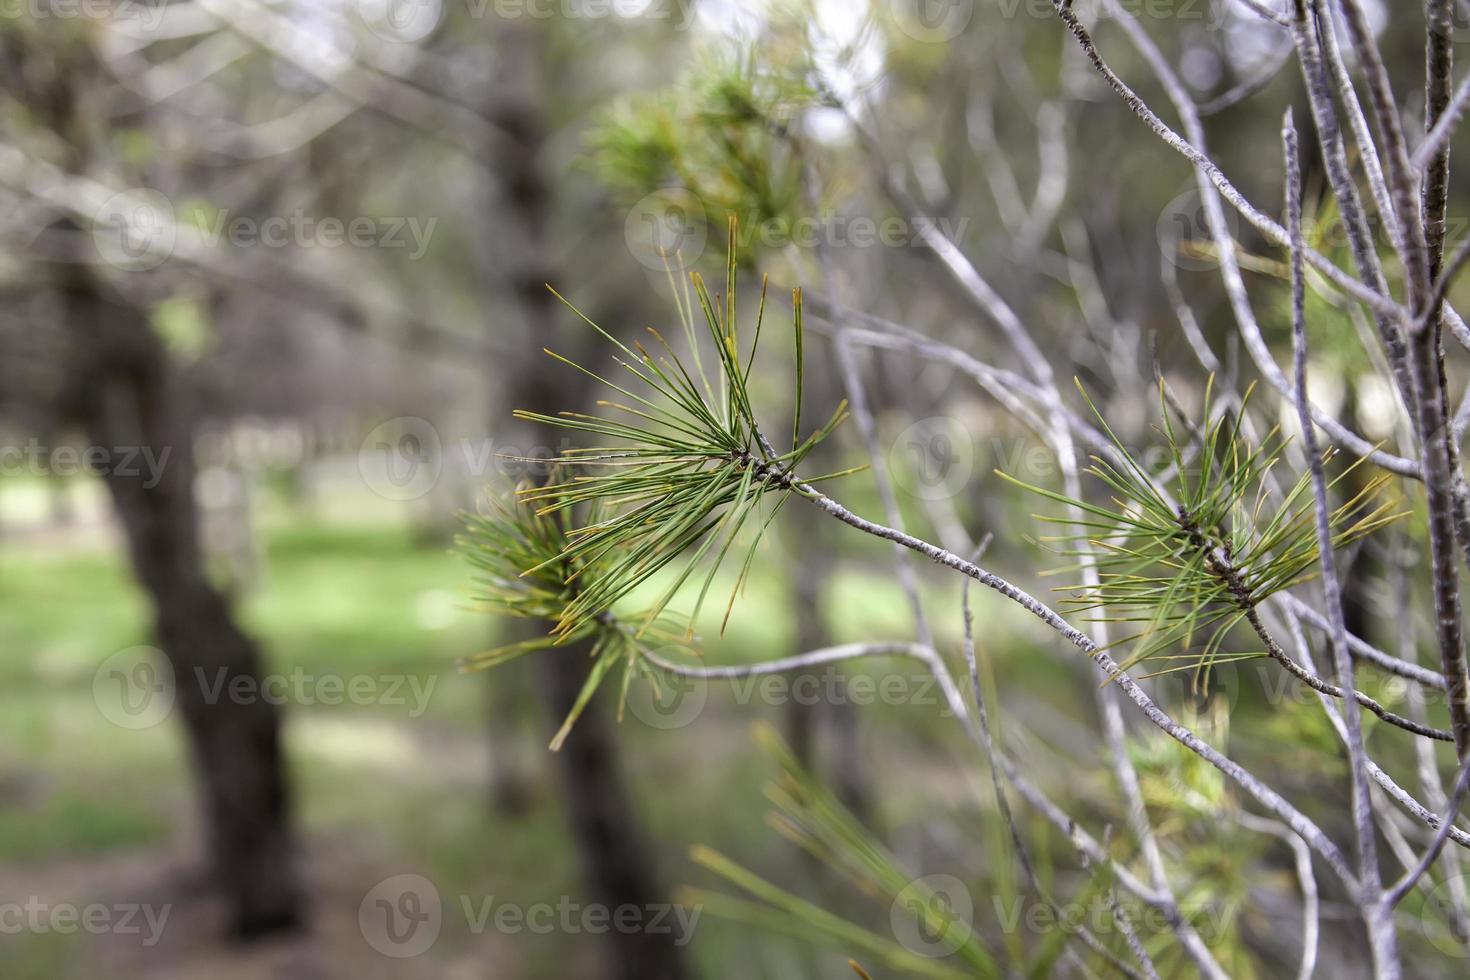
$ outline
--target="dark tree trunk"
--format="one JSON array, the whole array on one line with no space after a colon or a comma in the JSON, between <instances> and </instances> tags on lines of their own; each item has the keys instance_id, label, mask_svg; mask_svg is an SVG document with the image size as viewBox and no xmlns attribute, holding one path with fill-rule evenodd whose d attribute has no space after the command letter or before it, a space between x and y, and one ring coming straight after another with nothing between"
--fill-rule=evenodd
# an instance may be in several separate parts
<instances>
[{"instance_id":1,"label":"dark tree trunk","mask_svg":"<svg viewBox=\"0 0 1470 980\"><path fill-rule=\"evenodd\" d=\"M828 667L814 674L811 680L795 675L790 689L793 695L786 709L787 734L796 758L816 776L830 781L839 799L855 816L866 822L871 813L871 791L860 750L859 706L852 704L846 692L846 675L838 668ZM832 579L832 563L820 549L815 549L793 564L792 600L797 654L831 645L832 638L821 608L820 585Z\"/></svg>"},{"instance_id":2,"label":"dark tree trunk","mask_svg":"<svg viewBox=\"0 0 1470 980\"><path fill-rule=\"evenodd\" d=\"M89 273L80 270L69 285L68 314L76 360L72 406L92 442L99 447L141 449L163 464L157 473L146 466L110 467L103 476L126 536L132 566L151 603L157 640L173 669L176 702L188 734L201 797L212 875L228 903L231 932L246 939L300 925L301 905L276 706L261 697L229 697L235 679L248 678L247 690L258 693L262 659L255 644L237 625L225 601L206 579L198 540L191 434L179 385L162 346L144 317L133 305L111 296Z\"/></svg>"},{"instance_id":3,"label":"dark tree trunk","mask_svg":"<svg viewBox=\"0 0 1470 980\"><path fill-rule=\"evenodd\" d=\"M499 292L490 297L496 316L490 328L524 354L525 362L507 371L502 359L491 367L496 376L508 378L503 397L512 407L552 413L582 402L587 387L576 372L561 370L541 350L557 332L558 310L545 285L555 280L549 231L555 216L545 170L547 92L554 87L546 24L505 24L497 48L499 76L488 108L503 137L492 150L497 163L493 222L484 239ZM570 831L575 841L591 900L613 911L624 904L644 908L667 901L654 857L646 844L618 764L617 744L601 704L593 699L560 751L553 755ZM611 930L605 936L611 954L605 968L611 980L679 980L687 975L681 953L669 935ZM586 679L589 664L583 649L555 649L541 660L540 676L555 727L561 724ZM556 442L544 430L520 428L522 456L551 456ZM573 356L592 339L588 330L580 340L560 347ZM504 418L497 432L511 433Z\"/></svg>"},{"instance_id":4,"label":"dark tree trunk","mask_svg":"<svg viewBox=\"0 0 1470 980\"><path fill-rule=\"evenodd\" d=\"M795 652L803 652L820 648L828 639L820 601L821 580L810 574L811 568L808 559L796 558L789 563L791 609L794 622ZM793 695L786 707L785 718L786 738L797 760L809 771L815 771L816 724L822 705L794 695L809 688L812 681L804 674L793 675L791 689Z\"/></svg>"},{"instance_id":5,"label":"dark tree trunk","mask_svg":"<svg viewBox=\"0 0 1470 980\"><path fill-rule=\"evenodd\" d=\"M610 722L602 701L595 699L588 704L557 755L559 780L569 825L577 842L589 899L615 915L619 906L630 905L642 911L641 921L648 922L649 909L668 901L653 870L656 864L637 825L631 801L627 795ZM680 980L687 976L674 932L610 930L607 935L616 952L607 965L609 980ZM589 663L584 646L554 649L542 661L542 678L552 712L551 728L559 727L582 687Z\"/></svg>"}]
</instances>

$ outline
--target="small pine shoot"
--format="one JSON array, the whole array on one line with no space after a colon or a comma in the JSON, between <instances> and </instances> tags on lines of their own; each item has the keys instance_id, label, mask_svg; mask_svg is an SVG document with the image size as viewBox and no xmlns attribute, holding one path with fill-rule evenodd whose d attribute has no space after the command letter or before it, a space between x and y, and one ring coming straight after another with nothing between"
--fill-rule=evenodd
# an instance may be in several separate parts
<instances>
[{"instance_id":1,"label":"small pine shoot","mask_svg":"<svg viewBox=\"0 0 1470 980\"><path fill-rule=\"evenodd\" d=\"M1108 504L1095 504L1023 482L1002 472L1002 478L1082 515L1041 516L1037 519L1068 528L1068 533L1041 539L1060 544L1060 553L1077 558L1086 549L1096 564L1098 582L1058 588L1071 594L1063 604L1078 612L1099 613L1091 621L1123 624L1129 633L1113 643L1135 645L1123 668L1128 669L1144 661L1184 662L1155 672L1191 669L1203 680L1214 663L1265 655L1261 652L1222 653L1225 637L1263 601L1314 576L1319 558L1309 471L1287 487L1277 488L1271 472L1290 441L1273 428L1257 445L1245 437L1241 423L1252 393L1248 390L1238 411L1210 412L1213 377L1204 397L1205 426L1200 429L1161 394L1162 435L1170 462L1166 480L1150 475L1114 433L1084 390L1082 395L1116 451L1116 462L1093 455L1087 472L1110 490ZM1377 497L1389 477L1381 474L1371 479L1330 514L1334 547L1346 547L1403 515ZM1330 480L1329 489L1339 486L1362 462L1360 458Z\"/></svg>"}]
</instances>

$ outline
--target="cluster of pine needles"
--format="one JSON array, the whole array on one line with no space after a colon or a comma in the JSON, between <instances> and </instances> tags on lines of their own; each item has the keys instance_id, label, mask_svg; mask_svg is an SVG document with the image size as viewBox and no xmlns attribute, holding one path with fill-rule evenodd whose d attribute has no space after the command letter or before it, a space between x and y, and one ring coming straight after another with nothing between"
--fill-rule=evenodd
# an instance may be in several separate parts
<instances>
[{"instance_id":1,"label":"cluster of pine needles","mask_svg":"<svg viewBox=\"0 0 1470 980\"><path fill-rule=\"evenodd\" d=\"M1162 425L1156 428L1168 452L1168 463L1163 473L1150 475L1112 430L1084 390L1082 394L1117 453L1092 457L1087 472L1109 488L1107 504L1087 502L1001 475L1028 490L1067 507L1071 514L1037 518L1068 529L1067 533L1042 538L1064 556L1093 558L1098 582L1066 585L1064 605L1075 611L1095 614L1089 621L1121 624L1125 634L1111 645L1134 644L1124 669L1145 661L1181 662L1154 672L1190 669L1201 683L1214 664L1267 655L1261 649L1224 653L1226 635L1267 598L1316 576L1319 558L1311 472L1307 468L1288 485L1275 474L1290 441L1276 427L1254 442L1244 432L1250 390L1236 408L1212 412L1213 377L1205 389L1202 430L1160 391ZM1360 482L1328 515L1334 549L1344 548L1403 515L1378 495L1390 476L1381 474ZM1328 479L1329 494L1351 476L1363 460L1359 458ZM1320 460L1325 467L1336 453L1329 448ZM1057 571L1081 571L1081 563Z\"/></svg>"},{"instance_id":2,"label":"cluster of pine needles","mask_svg":"<svg viewBox=\"0 0 1470 980\"><path fill-rule=\"evenodd\" d=\"M744 349L737 331L735 223L731 219L725 293L712 295L697 272L680 287L669 273L688 349L687 363L656 329L649 328L650 346L624 344L565 300L561 300L614 347L614 361L630 376L621 384L549 350L547 354L602 383L613 395L598 402L599 414L515 412L517 418L599 437L600 445L564 450L549 483L520 487L515 504L501 506L494 517L473 519L463 547L482 572L480 596L495 613L551 623L548 635L488 651L468 666L494 666L532 651L592 639L594 665L570 723L616 661L624 661L623 697L636 671L656 677L642 654L649 644L676 644L692 651L693 628L717 575L744 532L752 528L725 611L722 630L750 572L758 543L786 500L815 483L853 471L798 478L795 470L846 417L844 402L823 426L803 437L801 397L804 363L800 289L792 290L792 316L795 369L790 449L777 450L759 428L751 392L752 371L765 313L767 287L763 284L750 342ZM677 594L698 581L695 606L679 627L666 611ZM614 607L647 584L658 590L651 602L634 615L619 618ZM704 331L695 330L696 304L704 322Z\"/></svg>"},{"instance_id":3,"label":"cluster of pine needles","mask_svg":"<svg viewBox=\"0 0 1470 980\"><path fill-rule=\"evenodd\" d=\"M673 615L646 615L639 633L610 614L590 618L559 634L542 634L542 622L555 620L576 595L583 575L595 578L599 569L565 553L571 544L569 513L544 514L521 502L491 500L491 515L472 515L459 542L470 563L477 569L475 598L491 612L536 623L537 635L489 650L463 661L467 669L488 669L555 646L587 640L591 669L563 724L550 743L553 750L559 749L595 692L613 669L622 664L619 704L619 719L634 677L641 674L658 691L660 678L641 655L647 642L673 649L687 646L687 625Z\"/></svg>"}]
</instances>

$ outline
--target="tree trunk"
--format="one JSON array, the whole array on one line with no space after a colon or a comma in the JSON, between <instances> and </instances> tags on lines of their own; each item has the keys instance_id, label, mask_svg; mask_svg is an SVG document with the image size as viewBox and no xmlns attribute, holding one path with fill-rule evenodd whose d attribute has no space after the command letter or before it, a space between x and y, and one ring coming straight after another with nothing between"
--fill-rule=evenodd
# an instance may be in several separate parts
<instances>
[{"instance_id":1,"label":"tree trunk","mask_svg":"<svg viewBox=\"0 0 1470 980\"><path fill-rule=\"evenodd\" d=\"M510 372L503 395L512 407L552 413L579 403L587 385L575 372L562 370L540 350L556 333L558 310L545 285L555 280L548 232L555 217L548 183L544 175L548 92L554 88L546 24L507 24L502 28L496 53L500 74L489 109L502 138L493 151L497 161L493 222L484 238L500 292L492 297L500 339L510 341L527 359ZM591 899L613 912L623 904L644 908L667 901L652 852L647 846L618 765L617 744L599 701L590 702L561 750L553 755L569 822ZM607 975L614 980L677 980L686 976L681 952L668 935L609 930ZM584 649L553 649L541 661L541 679L555 726L560 726L587 677L588 663ZM554 442L543 429L521 428L528 438L521 455L550 456ZM497 376L508 376L502 361L492 366ZM562 347L576 357L578 343ZM580 347L590 343L590 331L585 332ZM496 430L503 435L513 431L503 424ZM537 441L548 446L544 451L531 448Z\"/></svg>"},{"instance_id":2,"label":"tree trunk","mask_svg":"<svg viewBox=\"0 0 1470 980\"><path fill-rule=\"evenodd\" d=\"M860 746L859 706L852 705L846 695L846 675L830 664L815 671L794 674L789 690L791 695L784 711L787 740L798 762L820 780L831 783L839 800L862 822L867 823L872 816L871 789ZM833 641L821 608L820 586L833 578L832 563L824 551L815 548L814 552L792 562L790 592L792 612L795 623L795 654L830 646Z\"/></svg>"},{"instance_id":3,"label":"tree trunk","mask_svg":"<svg viewBox=\"0 0 1470 980\"><path fill-rule=\"evenodd\" d=\"M155 470L143 465L109 467L103 476L125 533L133 570L152 603L157 640L173 669L176 702L189 737L202 802L211 872L228 905L230 930L238 937L248 938L300 925L301 906L277 709L258 694L262 663L257 646L238 626L224 600L206 579L198 539L191 434L177 381L170 370L166 352L141 313L130 304L108 295L103 285L81 270L69 287L68 310L76 361L76 409L92 443L105 449L140 450L163 465ZM254 696L229 697L237 677Z\"/></svg>"},{"instance_id":4,"label":"tree trunk","mask_svg":"<svg viewBox=\"0 0 1470 980\"><path fill-rule=\"evenodd\" d=\"M652 908L668 901L653 870L656 865L638 829L631 800L627 796L613 733L603 702L594 698L585 708L576 725L557 754L558 774L569 825L578 844L589 899L615 916L619 906L630 905L640 910L639 922L649 922ZM687 976L674 931L656 934L642 929L628 931L613 929L606 934L615 952L608 964L608 980L680 980ZM551 729L559 727L575 700L585 680L589 663L585 645L553 649L541 662L541 676L551 710Z\"/></svg>"},{"instance_id":5,"label":"tree trunk","mask_svg":"<svg viewBox=\"0 0 1470 980\"><path fill-rule=\"evenodd\" d=\"M821 648L828 641L820 600L820 588L823 581L812 574L810 557L796 557L788 563L790 607L794 622L795 653ZM815 772L816 724L822 705L794 695L812 686L812 679L804 672L793 675L791 689L793 695L786 706L785 715L786 738L797 761L809 771ZM820 690L820 675L813 673L810 677L815 679Z\"/></svg>"}]
</instances>

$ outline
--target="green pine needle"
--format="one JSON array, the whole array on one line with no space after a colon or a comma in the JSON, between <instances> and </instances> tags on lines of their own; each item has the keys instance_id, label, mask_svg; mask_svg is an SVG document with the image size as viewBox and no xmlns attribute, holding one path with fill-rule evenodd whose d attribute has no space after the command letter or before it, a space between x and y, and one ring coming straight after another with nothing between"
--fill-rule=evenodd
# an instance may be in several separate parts
<instances>
[{"instance_id":1,"label":"green pine needle","mask_svg":"<svg viewBox=\"0 0 1470 980\"><path fill-rule=\"evenodd\" d=\"M1241 423L1251 395L1248 390L1238 411L1210 412L1213 378L1205 393L1205 425L1199 427L1161 397L1162 435L1172 464L1168 495L1116 436L1084 390L1081 394L1116 450L1118 463L1094 455L1087 471L1108 490L1107 504L1079 500L999 474L1024 489L1079 512L1081 516L1042 516L1041 521L1062 526L1067 532L1050 538L1063 556L1091 555L1099 578L1095 586L1075 584L1057 589L1071 594L1062 603L1075 612L1100 613L1092 621L1132 624L1127 634L1110 645L1134 647L1122 664L1125 670L1150 659L1177 659L1181 647L1198 677L1207 676L1211 664L1237 656L1222 652L1226 636L1260 601L1315 576L1319 558L1309 472L1279 491L1270 476L1289 442L1274 429L1256 446L1245 437ZM1375 476L1329 515L1335 548L1345 547L1404 515L1377 497L1390 476ZM1360 458L1333 476L1328 490L1337 487L1361 463Z\"/></svg>"},{"instance_id":2,"label":"green pine needle","mask_svg":"<svg viewBox=\"0 0 1470 980\"><path fill-rule=\"evenodd\" d=\"M847 416L844 402L821 428L802 436L800 387L804 378L800 289L793 291L793 326L796 353L792 448L779 453L759 428L750 382L766 309L764 283L748 349L742 351L736 326L736 223L731 217L724 296L714 298L699 275L690 276L692 295L677 303L694 371L652 327L650 348L622 343L552 290L573 312L611 344L621 374L616 381L548 350L548 355L600 382L617 396L598 401L596 414L515 412L517 418L588 434L597 444L563 451L557 474L547 484L520 486L514 502L471 522L462 546L479 570L479 598L493 613L552 623L548 635L493 649L466 662L469 667L492 666L580 639L592 643L592 667L583 691L552 747L557 746L613 665L624 663L623 698L636 672L654 676L641 652L652 641L690 646L694 626L717 576L744 533L749 537L721 622L723 632L752 565L756 548L785 501L807 484L856 471L798 478L797 467ZM667 570L668 580L651 605L629 616L616 609L632 592ZM669 604L697 581L696 600L688 618L669 616ZM714 354L712 363L699 355L700 339ZM703 329L696 329L694 307L703 314Z\"/></svg>"},{"instance_id":3,"label":"green pine needle","mask_svg":"<svg viewBox=\"0 0 1470 980\"><path fill-rule=\"evenodd\" d=\"M491 613L531 621L555 621L577 594L584 573L599 574L577 557L564 558L571 534L570 512L542 513L525 504L492 501L492 514L467 518L467 530L456 540L461 551L476 569L473 597ZM577 641L589 641L592 669L564 723L550 744L557 751L604 678L620 663L624 669L619 698L619 718L635 673L649 673L643 660L644 642L632 627L608 613L587 620L573 630L530 638L491 649L461 661L462 669L485 669L502 665L526 655ZM681 620L644 613L634 619L647 622L642 632L662 645L687 646L688 628Z\"/></svg>"},{"instance_id":4,"label":"green pine needle","mask_svg":"<svg viewBox=\"0 0 1470 980\"><path fill-rule=\"evenodd\" d=\"M595 503L603 516L568 531L566 548L545 560L549 568L566 561L588 566L578 573L581 586L556 617L555 635L572 634L674 562L681 568L647 614L651 623L695 577L696 567L708 557L691 622L697 618L715 576L745 527L767 528L778 504L797 490L796 468L847 416L843 404L823 427L801 439L800 392L803 370L800 290L792 292L796 366L792 449L779 454L761 432L749 383L767 306L764 284L748 351L742 351L736 327L736 226L732 217L724 297L713 297L699 275L690 276L695 302L703 314L705 345L713 348L717 370L713 386L706 382L699 359L693 373L655 330L657 356L640 345L631 349L567 303L580 317L614 345L617 363L634 378L628 388L558 356L621 395L622 400L599 402L600 415L516 413L520 418L600 436L606 444L567 451L562 460L574 475L549 486L522 490L521 497L544 516ZM698 350L697 332L686 319L686 332ZM751 560L747 552L739 579L742 583Z\"/></svg>"}]
</instances>

